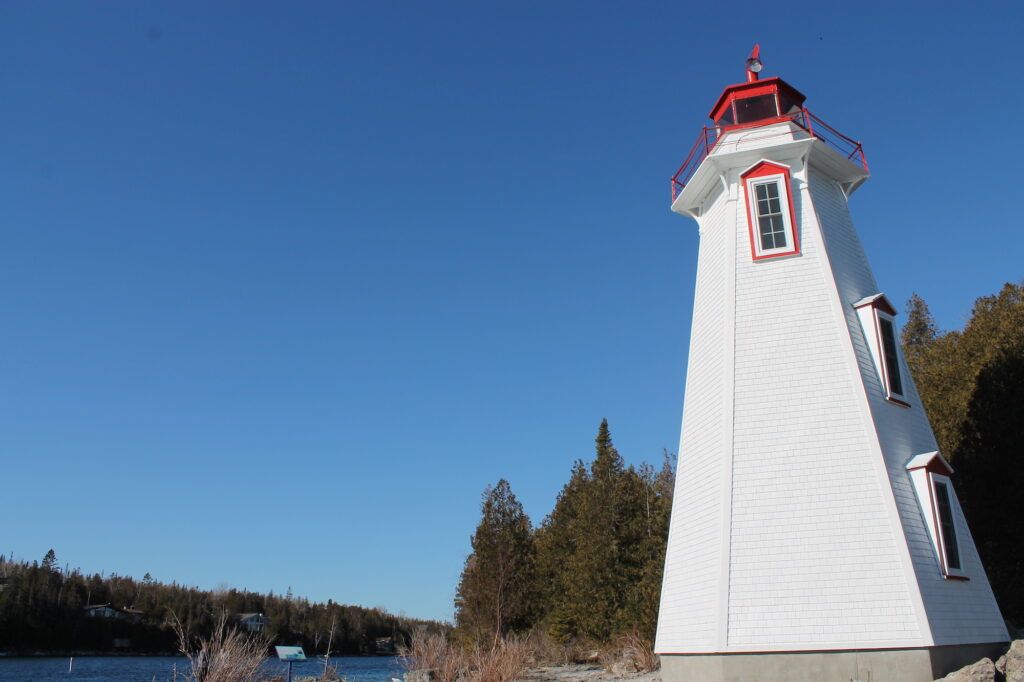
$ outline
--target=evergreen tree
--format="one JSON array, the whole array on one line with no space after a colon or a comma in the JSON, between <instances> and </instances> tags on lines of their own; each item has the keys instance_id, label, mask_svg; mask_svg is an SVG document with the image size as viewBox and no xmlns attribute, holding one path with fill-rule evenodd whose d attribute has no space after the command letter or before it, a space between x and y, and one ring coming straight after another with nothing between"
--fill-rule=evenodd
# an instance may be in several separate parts
<instances>
[{"instance_id":1,"label":"evergreen tree","mask_svg":"<svg viewBox=\"0 0 1024 682\"><path fill-rule=\"evenodd\" d=\"M45 555L42 561L42 568L48 571L53 570L57 563L57 558L55 553L52 547Z\"/></svg>"},{"instance_id":2,"label":"evergreen tree","mask_svg":"<svg viewBox=\"0 0 1024 682\"><path fill-rule=\"evenodd\" d=\"M483 494L482 517L471 540L472 552L466 561L456 595L456 624L458 637L477 642L497 641L507 633L525 629L530 626L531 592L533 581L534 553L531 523L506 480L500 479L496 486L487 488Z\"/></svg>"},{"instance_id":3,"label":"evergreen tree","mask_svg":"<svg viewBox=\"0 0 1024 682\"><path fill-rule=\"evenodd\" d=\"M671 497L660 492L666 485L665 476L671 476L671 467L656 474L651 467L627 467L613 444L608 424L603 420L595 440L595 457L588 471L580 461L575 464L570 482L563 489L553 510L537 535L540 606L549 635L561 641L575 635L602 640L634 628L649 636L653 636Z\"/></svg>"},{"instance_id":4,"label":"evergreen tree","mask_svg":"<svg viewBox=\"0 0 1024 682\"><path fill-rule=\"evenodd\" d=\"M916 357L926 350L929 345L934 342L938 334L934 319L925 300L916 293L912 293L911 297L908 301L906 309L907 313L907 320L902 329L901 336L904 351L907 357Z\"/></svg>"},{"instance_id":5,"label":"evergreen tree","mask_svg":"<svg viewBox=\"0 0 1024 682\"><path fill-rule=\"evenodd\" d=\"M573 579L574 562L580 551L582 537L585 531L584 524L580 519L585 491L590 481L590 475L584 463L578 459L573 466L569 480L559 494L554 508L536 533L537 565L536 569L538 610L546 622L548 635L557 641L565 641L577 632L576 615L578 611L570 596L570 583Z\"/></svg>"}]
</instances>

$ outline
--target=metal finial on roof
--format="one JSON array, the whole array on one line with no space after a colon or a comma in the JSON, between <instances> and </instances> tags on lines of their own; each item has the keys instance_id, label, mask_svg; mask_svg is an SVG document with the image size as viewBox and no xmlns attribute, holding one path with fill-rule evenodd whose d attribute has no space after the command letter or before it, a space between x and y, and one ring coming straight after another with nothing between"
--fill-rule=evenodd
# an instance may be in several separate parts
<instances>
[{"instance_id":1,"label":"metal finial on roof","mask_svg":"<svg viewBox=\"0 0 1024 682\"><path fill-rule=\"evenodd\" d=\"M759 76L758 75L762 69L763 65L759 57L759 44L755 44L750 55L745 62L747 73L747 81L750 82L758 80Z\"/></svg>"}]
</instances>

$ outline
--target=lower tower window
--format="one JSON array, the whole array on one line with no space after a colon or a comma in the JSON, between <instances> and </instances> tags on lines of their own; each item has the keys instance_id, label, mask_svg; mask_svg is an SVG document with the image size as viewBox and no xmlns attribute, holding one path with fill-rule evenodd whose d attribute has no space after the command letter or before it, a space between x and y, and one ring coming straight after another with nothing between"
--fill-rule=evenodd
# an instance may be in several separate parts
<instances>
[{"instance_id":1,"label":"lower tower window","mask_svg":"<svg viewBox=\"0 0 1024 682\"><path fill-rule=\"evenodd\" d=\"M938 563L944 578L965 580L969 579L964 569L961 553L961 545L957 528L958 508L956 504L956 497L949 475L953 472L952 468L937 451L914 456L906 465L918 499L924 521L936 553Z\"/></svg>"}]
</instances>

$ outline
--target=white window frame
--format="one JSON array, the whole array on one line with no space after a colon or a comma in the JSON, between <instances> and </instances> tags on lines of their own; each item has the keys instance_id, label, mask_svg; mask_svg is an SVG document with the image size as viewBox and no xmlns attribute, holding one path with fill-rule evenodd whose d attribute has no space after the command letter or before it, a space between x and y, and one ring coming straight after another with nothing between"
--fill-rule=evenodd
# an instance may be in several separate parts
<instances>
[{"instance_id":1,"label":"white window frame","mask_svg":"<svg viewBox=\"0 0 1024 682\"><path fill-rule=\"evenodd\" d=\"M743 185L748 223L748 234L750 241L752 259L756 261L800 254L800 245L792 199L791 171L789 166L766 159L762 159L740 174ZM775 183L778 190L786 246L767 249L761 247L760 225L758 218L756 191L757 186Z\"/></svg>"},{"instance_id":2,"label":"white window frame","mask_svg":"<svg viewBox=\"0 0 1024 682\"><path fill-rule=\"evenodd\" d=\"M885 295L880 293L854 303L854 307L857 311L869 350L872 357L884 396L890 402L904 406L909 406L907 393L910 376L906 368L899 341L899 329L895 319L894 310ZM895 368L899 376L900 391L895 389L886 359L884 342L880 320L884 319L892 325L895 356Z\"/></svg>"},{"instance_id":3,"label":"white window frame","mask_svg":"<svg viewBox=\"0 0 1024 682\"><path fill-rule=\"evenodd\" d=\"M906 465L916 494L928 534L932 542L938 566L944 578L970 580L965 568L964 542L968 536L961 521L961 513L955 490L949 477L954 469L935 451L913 457ZM957 548L956 557L959 568L954 568L949 565L946 542L942 532L942 522L938 502L937 483L945 485L949 496L951 520Z\"/></svg>"},{"instance_id":4,"label":"white window frame","mask_svg":"<svg viewBox=\"0 0 1024 682\"><path fill-rule=\"evenodd\" d=\"M929 477L937 527L936 535L939 541L940 555L944 572L948 576L965 577L962 547L962 539L963 535L958 527L957 500L951 480L948 476L930 472ZM955 568L950 565L949 558L950 548L947 547L945 535L942 531L942 521L938 501L938 494L935 486L939 483L945 485L950 507L950 518L956 546L956 562L959 566Z\"/></svg>"},{"instance_id":5,"label":"white window frame","mask_svg":"<svg viewBox=\"0 0 1024 682\"><path fill-rule=\"evenodd\" d=\"M796 253L797 249L792 220L792 212L787 183L787 174L783 173L752 177L745 180L748 206L748 212L750 233L755 259L759 259ZM774 184L778 192L785 239L785 245L769 249L762 249L759 217L756 194L756 186Z\"/></svg>"}]
</instances>

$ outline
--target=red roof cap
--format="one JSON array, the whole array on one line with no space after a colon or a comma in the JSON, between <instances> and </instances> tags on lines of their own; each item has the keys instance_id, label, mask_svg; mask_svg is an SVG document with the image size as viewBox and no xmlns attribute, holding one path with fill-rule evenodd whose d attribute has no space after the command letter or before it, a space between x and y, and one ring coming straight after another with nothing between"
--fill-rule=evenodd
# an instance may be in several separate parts
<instances>
[{"instance_id":1,"label":"red roof cap","mask_svg":"<svg viewBox=\"0 0 1024 682\"><path fill-rule=\"evenodd\" d=\"M798 106L802 106L807 97L777 76L733 85L726 87L716 102L709 115L713 121L717 121L725 107L735 100L768 94L780 94L785 95Z\"/></svg>"}]
</instances>

